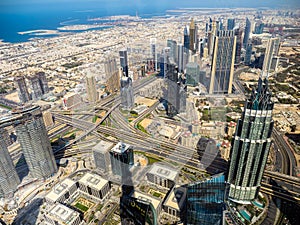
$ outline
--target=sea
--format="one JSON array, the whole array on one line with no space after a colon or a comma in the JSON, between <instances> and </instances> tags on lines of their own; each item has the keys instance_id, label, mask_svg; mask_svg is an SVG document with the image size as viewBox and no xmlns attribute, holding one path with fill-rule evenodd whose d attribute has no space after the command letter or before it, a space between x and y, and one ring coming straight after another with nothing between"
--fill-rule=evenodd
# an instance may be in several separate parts
<instances>
[{"instance_id":1,"label":"sea","mask_svg":"<svg viewBox=\"0 0 300 225\"><path fill-rule=\"evenodd\" d=\"M36 30L57 30L57 28L67 25L88 24L92 24L96 22L88 19L118 15L125 15L138 16L142 18L146 18L165 15L167 10L172 10L182 8L239 8L268 7L272 8L276 7L286 9L286 5L292 8L299 5L298 0L269 0L261 1L237 0L173 0L44 0L40 1L36 0L0 0L0 40L4 42L9 42L13 43L24 42L36 36L32 33L20 34L17 32L22 32ZM40 38L54 36L57 34L37 36ZM80 31L71 31L74 32L82 32Z\"/></svg>"}]
</instances>

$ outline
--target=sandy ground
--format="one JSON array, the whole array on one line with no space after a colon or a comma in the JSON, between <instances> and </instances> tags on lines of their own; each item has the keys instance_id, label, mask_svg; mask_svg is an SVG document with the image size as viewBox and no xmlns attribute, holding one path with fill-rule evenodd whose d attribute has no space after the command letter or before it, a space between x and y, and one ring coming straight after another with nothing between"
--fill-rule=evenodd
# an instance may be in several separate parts
<instances>
[{"instance_id":1,"label":"sandy ground","mask_svg":"<svg viewBox=\"0 0 300 225\"><path fill-rule=\"evenodd\" d=\"M241 73L239 77L240 77L240 79L245 81L254 80L258 80L259 78L259 74L249 73L244 72L242 73Z\"/></svg>"},{"instance_id":2,"label":"sandy ground","mask_svg":"<svg viewBox=\"0 0 300 225\"><path fill-rule=\"evenodd\" d=\"M142 104L147 106L150 107L155 104L157 100L150 99L139 96L135 99L135 102L138 104Z\"/></svg>"},{"instance_id":3,"label":"sandy ground","mask_svg":"<svg viewBox=\"0 0 300 225\"><path fill-rule=\"evenodd\" d=\"M18 93L17 92L13 92L13 93L6 95L5 97L10 100L17 102L20 102L18 95Z\"/></svg>"},{"instance_id":4,"label":"sandy ground","mask_svg":"<svg viewBox=\"0 0 300 225\"><path fill-rule=\"evenodd\" d=\"M145 129L151 124L153 120L151 119L146 118L144 119L140 122L140 125L144 127Z\"/></svg>"}]
</instances>

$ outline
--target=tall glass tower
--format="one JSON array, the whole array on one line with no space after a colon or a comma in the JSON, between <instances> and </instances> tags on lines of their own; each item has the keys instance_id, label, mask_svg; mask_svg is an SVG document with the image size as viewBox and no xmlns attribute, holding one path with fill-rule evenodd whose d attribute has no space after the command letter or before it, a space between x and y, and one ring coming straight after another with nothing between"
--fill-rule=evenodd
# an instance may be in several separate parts
<instances>
[{"instance_id":1,"label":"tall glass tower","mask_svg":"<svg viewBox=\"0 0 300 225\"><path fill-rule=\"evenodd\" d=\"M248 203L257 197L263 173L271 144L271 135L273 128L272 112L274 104L271 100L271 93L269 92L267 79L259 78L257 90L253 89L251 96L245 103L244 110L242 117L239 119L235 135L233 140L230 158L230 163L227 182L229 183L229 199L236 202L244 203Z\"/></svg>"},{"instance_id":2,"label":"tall glass tower","mask_svg":"<svg viewBox=\"0 0 300 225\"><path fill-rule=\"evenodd\" d=\"M212 63L211 72L211 76L209 90L209 94L232 94L232 87L234 68L235 53L236 45L236 37L233 31L218 31L216 36L214 40L214 46Z\"/></svg>"},{"instance_id":3,"label":"tall glass tower","mask_svg":"<svg viewBox=\"0 0 300 225\"><path fill-rule=\"evenodd\" d=\"M246 20L246 24L244 32L243 47L246 48L247 46L248 41L250 36L251 30L251 22L247 17Z\"/></svg>"},{"instance_id":4,"label":"tall glass tower","mask_svg":"<svg viewBox=\"0 0 300 225\"><path fill-rule=\"evenodd\" d=\"M128 62L127 49L123 49L119 51L120 60L120 64L123 69L123 72L127 78L128 76Z\"/></svg>"},{"instance_id":5,"label":"tall glass tower","mask_svg":"<svg viewBox=\"0 0 300 225\"><path fill-rule=\"evenodd\" d=\"M37 178L46 178L57 172L57 168L54 156L50 142L45 125L43 120L42 113L39 106L32 106L34 107L23 108L16 111L13 114L21 116L23 119L15 123L14 125L18 139L31 175L32 177Z\"/></svg>"},{"instance_id":6,"label":"tall glass tower","mask_svg":"<svg viewBox=\"0 0 300 225\"><path fill-rule=\"evenodd\" d=\"M223 174L219 174L214 176L208 180L187 185L187 193L186 214L186 218L185 225L193 225L197 224L206 225L222 225L223 223L224 200L225 188L225 178Z\"/></svg>"},{"instance_id":7,"label":"tall glass tower","mask_svg":"<svg viewBox=\"0 0 300 225\"><path fill-rule=\"evenodd\" d=\"M17 173L12 160L8 151L6 143L6 138L9 138L5 133L6 130L2 127L2 124L5 126L5 123L2 123L0 125L0 198L3 197L8 196L14 192L17 188L17 187L20 183L20 180Z\"/></svg>"}]
</instances>

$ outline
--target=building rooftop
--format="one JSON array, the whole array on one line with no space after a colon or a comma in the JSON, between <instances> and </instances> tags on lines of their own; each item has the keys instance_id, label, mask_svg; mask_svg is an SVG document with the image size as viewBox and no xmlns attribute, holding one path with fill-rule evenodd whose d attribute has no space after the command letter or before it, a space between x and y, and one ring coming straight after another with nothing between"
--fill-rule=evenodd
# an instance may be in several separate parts
<instances>
[{"instance_id":1,"label":"building rooftop","mask_svg":"<svg viewBox=\"0 0 300 225\"><path fill-rule=\"evenodd\" d=\"M127 151L131 146L122 142L117 143L114 147L113 147L111 151L117 153L123 153Z\"/></svg>"},{"instance_id":2,"label":"building rooftop","mask_svg":"<svg viewBox=\"0 0 300 225\"><path fill-rule=\"evenodd\" d=\"M114 144L111 142L101 140L101 141L91 149L94 151L104 153L108 152L111 148L112 150L112 148Z\"/></svg>"},{"instance_id":3,"label":"building rooftop","mask_svg":"<svg viewBox=\"0 0 300 225\"><path fill-rule=\"evenodd\" d=\"M186 191L186 189L184 187L176 186L170 193L167 198L164 204L164 205L175 209L180 211L180 208L181 210L185 201Z\"/></svg>"},{"instance_id":4,"label":"building rooftop","mask_svg":"<svg viewBox=\"0 0 300 225\"><path fill-rule=\"evenodd\" d=\"M61 182L54 187L46 196L46 198L54 202L55 202L68 191L71 186L75 185L75 182L69 178L67 178Z\"/></svg>"},{"instance_id":5,"label":"building rooftop","mask_svg":"<svg viewBox=\"0 0 300 225\"><path fill-rule=\"evenodd\" d=\"M172 168L168 167L164 165L159 164L155 163L157 164L153 164L153 165L149 171L148 173L150 173L163 178L174 181L176 178L178 174L178 171L176 171Z\"/></svg>"},{"instance_id":6,"label":"building rooftop","mask_svg":"<svg viewBox=\"0 0 300 225\"><path fill-rule=\"evenodd\" d=\"M78 218L79 214L79 213L59 203L57 203L51 208L48 214L48 217L52 218L57 221L61 224L65 225L72 224Z\"/></svg>"},{"instance_id":7,"label":"building rooftop","mask_svg":"<svg viewBox=\"0 0 300 225\"><path fill-rule=\"evenodd\" d=\"M161 202L161 200L157 199L140 192L134 191L132 195L132 197L133 197L142 201L151 203L156 211L159 206Z\"/></svg>"},{"instance_id":8,"label":"building rooftop","mask_svg":"<svg viewBox=\"0 0 300 225\"><path fill-rule=\"evenodd\" d=\"M96 174L87 173L78 181L81 183L92 188L100 191L108 182L109 181L105 179Z\"/></svg>"}]
</instances>

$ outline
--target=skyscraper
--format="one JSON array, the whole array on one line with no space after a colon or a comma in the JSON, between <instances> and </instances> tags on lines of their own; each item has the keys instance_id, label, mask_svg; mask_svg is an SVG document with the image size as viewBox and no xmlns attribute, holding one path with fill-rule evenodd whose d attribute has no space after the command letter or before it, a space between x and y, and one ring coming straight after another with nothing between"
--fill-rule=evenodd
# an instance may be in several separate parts
<instances>
[{"instance_id":1,"label":"skyscraper","mask_svg":"<svg viewBox=\"0 0 300 225\"><path fill-rule=\"evenodd\" d=\"M6 130L2 126L5 123L0 124L0 198L8 196L13 194L14 191L16 191L17 187L20 183L20 180L17 173L12 160L8 151L6 141L7 143L7 138L9 138L10 137L6 135Z\"/></svg>"},{"instance_id":2,"label":"skyscraper","mask_svg":"<svg viewBox=\"0 0 300 225\"><path fill-rule=\"evenodd\" d=\"M234 32L236 36L236 42L235 57L235 64L239 64L241 61L241 57L242 41L242 31L239 27L235 29L234 28Z\"/></svg>"},{"instance_id":3,"label":"skyscraper","mask_svg":"<svg viewBox=\"0 0 300 225\"><path fill-rule=\"evenodd\" d=\"M150 55L155 65L154 66L155 71L157 71L158 66L157 65L157 59L156 44L156 38L151 38L150 41Z\"/></svg>"},{"instance_id":4,"label":"skyscraper","mask_svg":"<svg viewBox=\"0 0 300 225\"><path fill-rule=\"evenodd\" d=\"M37 73L36 74L37 78L38 76L39 81L42 91L43 94L47 94L49 91L48 83L45 72L39 72Z\"/></svg>"},{"instance_id":5,"label":"skyscraper","mask_svg":"<svg viewBox=\"0 0 300 225\"><path fill-rule=\"evenodd\" d=\"M187 185L187 189L186 216L186 225L194 225L198 224L205 225L223 225L223 212L225 207L224 203L225 189L225 178L223 174L218 174L205 181L198 182Z\"/></svg>"},{"instance_id":6,"label":"skyscraper","mask_svg":"<svg viewBox=\"0 0 300 225\"><path fill-rule=\"evenodd\" d=\"M211 77L209 91L210 94L230 94L232 91L232 86L234 67L235 52L236 44L236 37L233 31L218 31L216 36L214 40L214 47L211 72Z\"/></svg>"},{"instance_id":7,"label":"skyscraper","mask_svg":"<svg viewBox=\"0 0 300 225\"><path fill-rule=\"evenodd\" d=\"M122 177L128 175L130 175L126 173L130 172L129 171L130 167L132 167L134 163L134 160L133 147L127 144L120 142L110 150L111 168L114 175L118 175Z\"/></svg>"},{"instance_id":8,"label":"skyscraper","mask_svg":"<svg viewBox=\"0 0 300 225\"><path fill-rule=\"evenodd\" d=\"M235 19L229 18L227 21L227 30L233 30L233 29L235 26Z\"/></svg>"},{"instance_id":9,"label":"skyscraper","mask_svg":"<svg viewBox=\"0 0 300 225\"><path fill-rule=\"evenodd\" d=\"M245 65L250 65L251 61L252 51L252 43L248 43L246 49L245 60L244 58Z\"/></svg>"},{"instance_id":10,"label":"skyscraper","mask_svg":"<svg viewBox=\"0 0 300 225\"><path fill-rule=\"evenodd\" d=\"M43 91L41 86L40 81L38 76L35 75L28 78L30 84L31 90L32 100L37 100L41 99L41 98L43 95Z\"/></svg>"},{"instance_id":11,"label":"skyscraper","mask_svg":"<svg viewBox=\"0 0 300 225\"><path fill-rule=\"evenodd\" d=\"M190 47L190 39L189 30L187 26L185 26L184 31L184 44L183 42L184 47L184 51L187 52L188 52L188 51Z\"/></svg>"},{"instance_id":12,"label":"skyscraper","mask_svg":"<svg viewBox=\"0 0 300 225\"><path fill-rule=\"evenodd\" d=\"M14 125L19 142L29 169L31 176L35 178L46 178L50 176L56 172L57 168L50 142L45 125L44 124L43 117L39 106L32 106L27 108L17 109L13 114L17 115L22 116L22 123L15 123Z\"/></svg>"},{"instance_id":13,"label":"skyscraper","mask_svg":"<svg viewBox=\"0 0 300 225\"><path fill-rule=\"evenodd\" d=\"M271 144L271 138L274 122L272 118L272 112L274 104L271 100L271 94L269 91L267 78L263 80L260 76L257 89L253 89L251 96L245 103L244 110L241 118L239 119L232 145L230 159L230 163L227 181L229 184L229 199L237 202L248 203L256 198L258 193L269 151Z\"/></svg>"},{"instance_id":14,"label":"skyscraper","mask_svg":"<svg viewBox=\"0 0 300 225\"><path fill-rule=\"evenodd\" d=\"M30 97L25 80L25 77L23 76L19 76L14 79L14 83L17 89L18 95L21 102L24 103L30 101Z\"/></svg>"},{"instance_id":15,"label":"skyscraper","mask_svg":"<svg viewBox=\"0 0 300 225\"><path fill-rule=\"evenodd\" d=\"M177 48L178 50L178 68L179 72L183 72L185 67L184 64L184 46L182 44L178 44Z\"/></svg>"},{"instance_id":16,"label":"skyscraper","mask_svg":"<svg viewBox=\"0 0 300 225\"><path fill-rule=\"evenodd\" d=\"M264 60L262 69L263 75L263 77L267 77L270 71L273 57L278 55L279 50L280 46L280 39L278 38L270 38L268 41L267 46L265 52Z\"/></svg>"},{"instance_id":17,"label":"skyscraper","mask_svg":"<svg viewBox=\"0 0 300 225\"><path fill-rule=\"evenodd\" d=\"M106 90L112 93L119 90L120 88L120 82L119 71L117 67L117 63L115 58L107 58L104 64L104 66L106 77Z\"/></svg>"},{"instance_id":18,"label":"skyscraper","mask_svg":"<svg viewBox=\"0 0 300 225\"><path fill-rule=\"evenodd\" d=\"M127 51L128 50L124 49L119 51L120 61L120 65L123 69L123 72L127 78L128 76L128 60Z\"/></svg>"},{"instance_id":19,"label":"skyscraper","mask_svg":"<svg viewBox=\"0 0 300 225\"><path fill-rule=\"evenodd\" d=\"M96 82L95 78L92 74L88 74L86 77L86 88L88 99L89 102L92 103L96 102L98 99L98 94L96 88Z\"/></svg>"},{"instance_id":20,"label":"skyscraper","mask_svg":"<svg viewBox=\"0 0 300 225\"><path fill-rule=\"evenodd\" d=\"M167 94L166 98L167 102L167 114L171 116L177 114L179 111L180 106L179 95L179 90L178 80L179 82L178 75L178 69L177 69L175 64L173 63L169 63L168 66L169 67L166 75L167 91L166 95Z\"/></svg>"},{"instance_id":21,"label":"skyscraper","mask_svg":"<svg viewBox=\"0 0 300 225\"><path fill-rule=\"evenodd\" d=\"M246 24L244 32L243 47L246 48L247 46L248 41L250 36L251 28L251 23L249 19L247 17L246 19Z\"/></svg>"},{"instance_id":22,"label":"skyscraper","mask_svg":"<svg viewBox=\"0 0 300 225\"><path fill-rule=\"evenodd\" d=\"M200 68L198 64L194 62L191 62L186 65L186 84L192 86L197 86L200 81Z\"/></svg>"},{"instance_id":23,"label":"skyscraper","mask_svg":"<svg viewBox=\"0 0 300 225\"><path fill-rule=\"evenodd\" d=\"M121 98L121 105L123 108L130 109L134 106L134 96L132 83L132 79L130 77L126 77L125 74L121 79L120 84L121 88L120 92Z\"/></svg>"},{"instance_id":24,"label":"skyscraper","mask_svg":"<svg viewBox=\"0 0 300 225\"><path fill-rule=\"evenodd\" d=\"M170 60L170 47L165 47L163 50L163 77L166 78L169 68Z\"/></svg>"},{"instance_id":25,"label":"skyscraper","mask_svg":"<svg viewBox=\"0 0 300 225\"><path fill-rule=\"evenodd\" d=\"M193 18L192 18L190 23L189 30L189 49L194 53L196 49L196 36L197 38L196 30L196 26Z\"/></svg>"},{"instance_id":26,"label":"skyscraper","mask_svg":"<svg viewBox=\"0 0 300 225\"><path fill-rule=\"evenodd\" d=\"M167 40L167 47L171 48L170 49L169 55L172 60L177 64L178 62L177 46L177 42L173 40Z\"/></svg>"}]
</instances>

